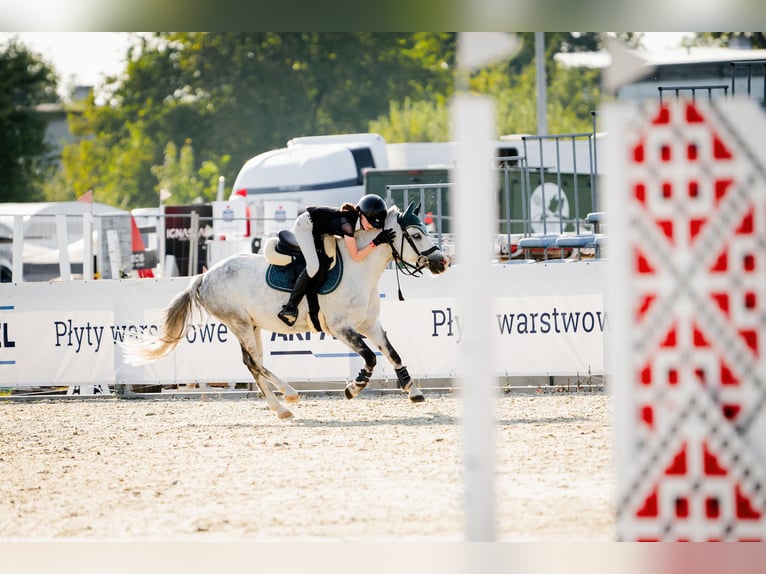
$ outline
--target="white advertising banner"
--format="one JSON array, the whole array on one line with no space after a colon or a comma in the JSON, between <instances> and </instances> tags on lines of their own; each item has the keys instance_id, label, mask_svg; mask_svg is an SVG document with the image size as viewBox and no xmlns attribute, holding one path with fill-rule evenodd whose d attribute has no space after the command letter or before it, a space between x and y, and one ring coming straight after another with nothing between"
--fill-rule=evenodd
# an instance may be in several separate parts
<instances>
[{"instance_id":1,"label":"white advertising banner","mask_svg":"<svg viewBox=\"0 0 766 574\"><path fill-rule=\"evenodd\" d=\"M119 343L132 331L158 332L162 311L176 294L188 285L189 278L177 278L11 284L0 284L0 385L25 386L118 383L248 382L252 378L242 362L239 344L224 323L204 313L196 314L184 340L170 356L139 368L124 363ZM487 342L497 349L493 366L498 376L603 374L603 339L609 325L603 306L603 262L521 264L493 266L494 317L487 329ZM388 269L380 280L381 320L393 344L414 378L452 378L459 373L461 310L455 302L460 269L458 265L442 276L398 277L405 300L400 302L395 271ZM328 334L314 332L286 335L263 332L264 361L267 367L289 382L340 381L356 375L363 363L358 356ZM374 378L396 378L393 369L379 351Z\"/></svg>"},{"instance_id":2,"label":"white advertising banner","mask_svg":"<svg viewBox=\"0 0 766 574\"><path fill-rule=\"evenodd\" d=\"M494 291L493 320L487 327L487 344L492 344L496 351L494 364L496 374L502 376L603 374L603 338L608 326L608 319L603 308L603 278L605 261L571 263L556 262L524 265L497 265L492 268L492 287ZM439 277L401 278L405 302L398 302L394 272L384 274L380 285L383 298L381 318L391 340L412 373L422 377L453 377L459 371L461 316L456 289L462 269L458 266Z\"/></svg>"}]
</instances>

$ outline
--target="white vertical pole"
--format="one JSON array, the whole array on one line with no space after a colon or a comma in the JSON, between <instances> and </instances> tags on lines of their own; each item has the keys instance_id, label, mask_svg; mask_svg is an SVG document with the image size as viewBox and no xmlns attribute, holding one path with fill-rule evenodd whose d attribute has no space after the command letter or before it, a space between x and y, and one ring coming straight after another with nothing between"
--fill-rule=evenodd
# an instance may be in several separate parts
<instances>
[{"instance_id":1,"label":"white vertical pole","mask_svg":"<svg viewBox=\"0 0 766 574\"><path fill-rule=\"evenodd\" d=\"M23 215L14 215L13 246L12 278L13 282L19 283L23 282L23 252L24 238Z\"/></svg>"},{"instance_id":2,"label":"white vertical pole","mask_svg":"<svg viewBox=\"0 0 766 574\"><path fill-rule=\"evenodd\" d=\"M192 276L197 274L198 262L199 229L199 215L196 211L191 213L189 244L188 276Z\"/></svg>"},{"instance_id":3,"label":"white vertical pole","mask_svg":"<svg viewBox=\"0 0 766 574\"><path fill-rule=\"evenodd\" d=\"M122 257L119 242L119 237L117 231L113 229L108 229L106 233L110 264L111 278L114 279L121 279L121 272Z\"/></svg>"},{"instance_id":4,"label":"white vertical pole","mask_svg":"<svg viewBox=\"0 0 766 574\"><path fill-rule=\"evenodd\" d=\"M170 276L165 266L166 258L166 229L165 224L166 218L164 208L160 205L160 212L157 218L156 223L157 246L158 252L158 260L162 268L162 274L165 276Z\"/></svg>"},{"instance_id":5,"label":"white vertical pole","mask_svg":"<svg viewBox=\"0 0 766 574\"><path fill-rule=\"evenodd\" d=\"M65 214L57 214L55 217L57 236L57 242L59 250L59 259L60 277L62 281L67 281L71 280L71 270L68 249L68 240L66 216Z\"/></svg>"},{"instance_id":6,"label":"white vertical pole","mask_svg":"<svg viewBox=\"0 0 766 574\"><path fill-rule=\"evenodd\" d=\"M83 260L82 275L84 280L93 279L93 240L92 236L93 220L93 214L88 212L83 214Z\"/></svg>"},{"instance_id":7,"label":"white vertical pole","mask_svg":"<svg viewBox=\"0 0 766 574\"><path fill-rule=\"evenodd\" d=\"M218 183L216 201L223 201L224 199L225 183L225 177L223 176L219 176Z\"/></svg>"},{"instance_id":8,"label":"white vertical pole","mask_svg":"<svg viewBox=\"0 0 766 574\"><path fill-rule=\"evenodd\" d=\"M455 99L452 119L458 147L455 185L452 191L451 203L454 207L457 258L461 297L459 301L462 319L462 352L463 358L460 386L463 405L465 500L465 536L467 542L490 542L495 540L496 533L494 475L495 421L495 403L491 345L487 341L491 326L492 294L489 288L492 241L496 208L491 167L494 154L494 106L489 98L459 94Z\"/></svg>"}]
</instances>

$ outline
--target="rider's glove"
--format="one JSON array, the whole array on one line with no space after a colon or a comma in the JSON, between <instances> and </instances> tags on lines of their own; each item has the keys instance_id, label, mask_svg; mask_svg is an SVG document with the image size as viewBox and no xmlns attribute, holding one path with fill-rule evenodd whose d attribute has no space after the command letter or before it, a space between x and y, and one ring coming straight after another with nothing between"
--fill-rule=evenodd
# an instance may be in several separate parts
<instances>
[{"instance_id":1,"label":"rider's glove","mask_svg":"<svg viewBox=\"0 0 766 574\"><path fill-rule=\"evenodd\" d=\"M383 243L392 243L395 238L395 234L394 230L390 229L383 229L372 241L373 245L377 246Z\"/></svg>"}]
</instances>

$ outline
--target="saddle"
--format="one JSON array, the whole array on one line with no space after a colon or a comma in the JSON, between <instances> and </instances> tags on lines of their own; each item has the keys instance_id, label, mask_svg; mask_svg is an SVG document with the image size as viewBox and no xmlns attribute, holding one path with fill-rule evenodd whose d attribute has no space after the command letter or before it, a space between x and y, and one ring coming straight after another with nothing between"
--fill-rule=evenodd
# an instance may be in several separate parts
<instances>
[{"instance_id":1,"label":"saddle","mask_svg":"<svg viewBox=\"0 0 766 574\"><path fill-rule=\"evenodd\" d=\"M281 230L277 236L268 238L264 246L264 256L270 264L266 273L266 281L269 286L280 291L291 292L298 277L305 269L306 263L302 252L292 231L288 230ZM336 239L332 236L325 236L322 241L316 241L315 245L319 261L319 271L312 281L306 294L306 298L309 305L309 315L315 328L321 331L318 315L319 307L318 294L324 295L330 293L336 289L341 280L343 268L342 260L337 250Z\"/></svg>"}]
</instances>

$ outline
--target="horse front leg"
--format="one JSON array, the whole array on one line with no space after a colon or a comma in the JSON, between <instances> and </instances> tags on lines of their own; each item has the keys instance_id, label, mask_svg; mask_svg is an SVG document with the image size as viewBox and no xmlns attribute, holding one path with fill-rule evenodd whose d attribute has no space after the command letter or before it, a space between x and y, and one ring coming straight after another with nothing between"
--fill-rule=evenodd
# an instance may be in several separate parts
<instances>
[{"instance_id":1,"label":"horse front leg","mask_svg":"<svg viewBox=\"0 0 766 574\"><path fill-rule=\"evenodd\" d=\"M374 352L366 345L361 334L354 329L348 328L338 331L334 336L345 344L359 355L364 361L364 365L354 381L350 381L346 386L344 392L347 399L351 399L358 395L368 384L377 360Z\"/></svg>"},{"instance_id":2,"label":"horse front leg","mask_svg":"<svg viewBox=\"0 0 766 574\"><path fill-rule=\"evenodd\" d=\"M365 336L378 347L394 368L397 378L397 384L400 389L407 394L412 402L423 402L425 398L422 392L412 380L407 368L402 362L400 355L393 346L388 338L386 333L379 322L375 322L372 326L365 330Z\"/></svg>"}]
</instances>

